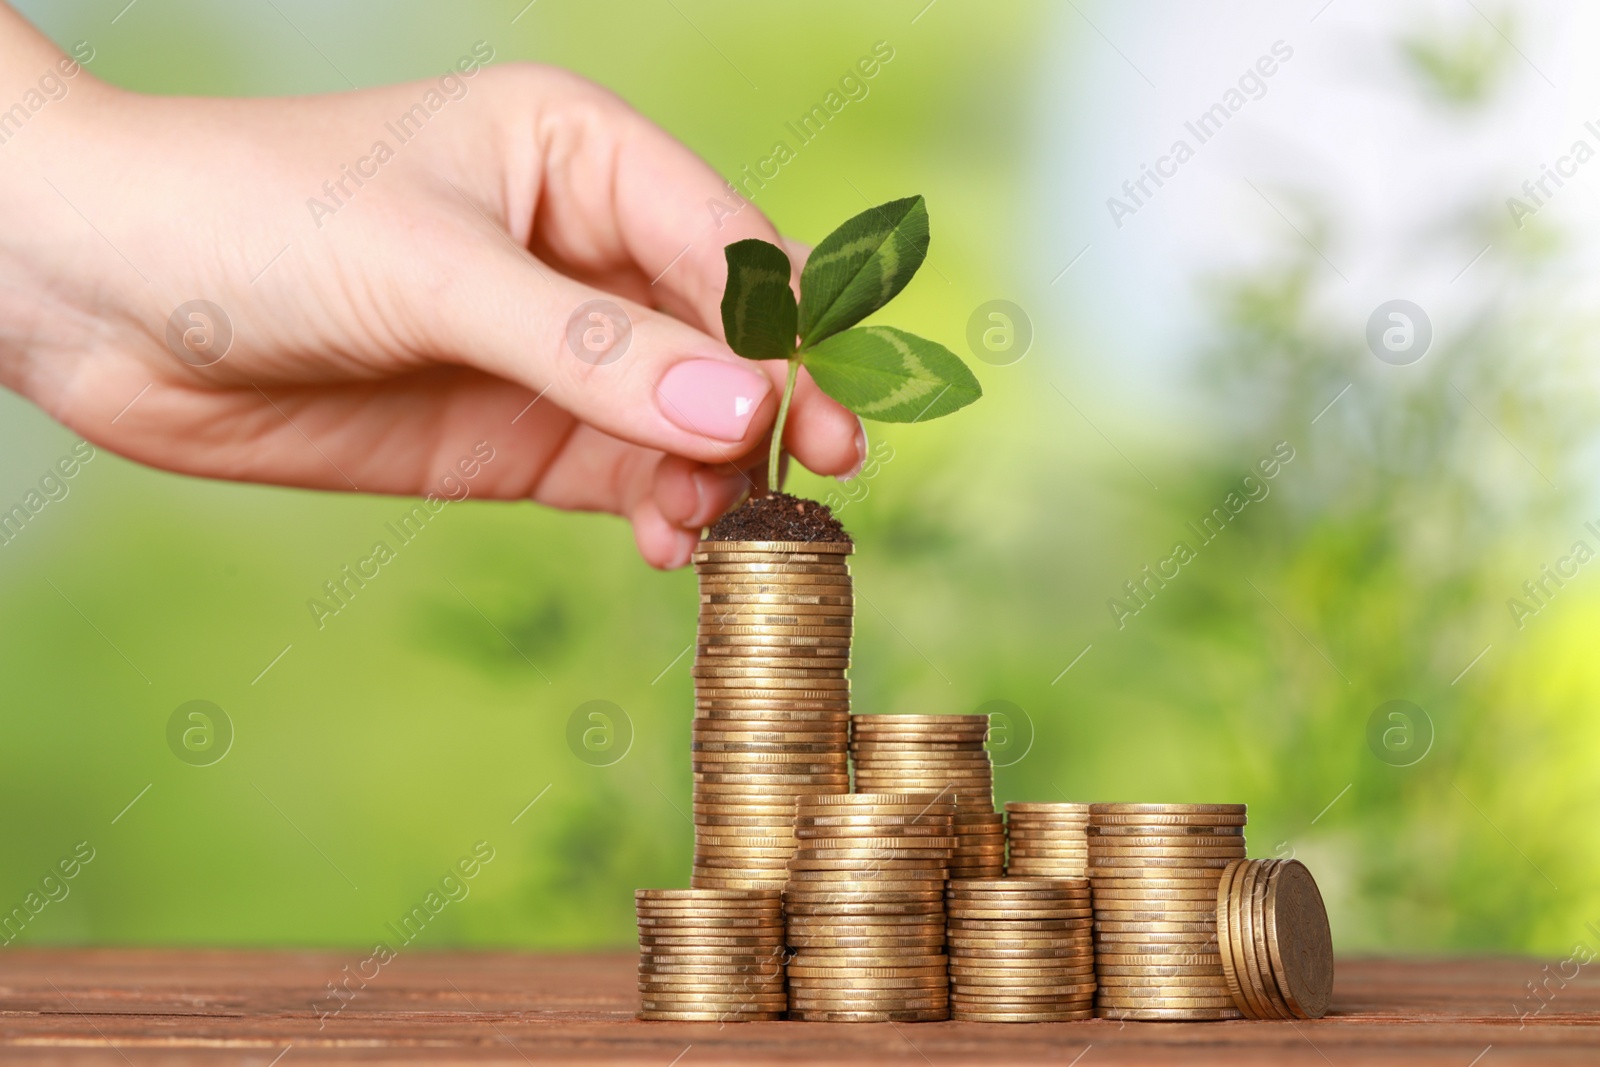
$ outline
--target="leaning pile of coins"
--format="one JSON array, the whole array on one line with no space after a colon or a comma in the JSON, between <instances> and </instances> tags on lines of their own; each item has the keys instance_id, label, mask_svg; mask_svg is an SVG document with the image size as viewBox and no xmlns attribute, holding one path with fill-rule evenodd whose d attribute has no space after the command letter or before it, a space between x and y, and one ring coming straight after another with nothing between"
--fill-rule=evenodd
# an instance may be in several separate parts
<instances>
[{"instance_id":1,"label":"leaning pile of coins","mask_svg":"<svg viewBox=\"0 0 1600 1067\"><path fill-rule=\"evenodd\" d=\"M1228 864L1245 856L1246 807L1241 804L1095 804L1091 806L1089 830L1089 875L1093 884L1098 1013L1102 1017L1138 1020L1203 1020L1241 1017L1225 977L1218 942L1216 912L1219 877Z\"/></svg>"},{"instance_id":2,"label":"leaning pile of coins","mask_svg":"<svg viewBox=\"0 0 1600 1067\"><path fill-rule=\"evenodd\" d=\"M790 1017L808 1021L936 1021L949 1017L944 893L950 854L955 842L952 829L953 801L933 795L842 795L798 798L794 829L800 844L790 862L790 881L784 895L788 943L793 953L788 966Z\"/></svg>"},{"instance_id":3,"label":"leaning pile of coins","mask_svg":"<svg viewBox=\"0 0 1600 1067\"><path fill-rule=\"evenodd\" d=\"M773 890L641 890L635 894L641 956L639 965L640 1019L687 1021L750 1021L781 1019L787 1006L784 971L785 953L781 893Z\"/></svg>"},{"instance_id":4,"label":"leaning pile of coins","mask_svg":"<svg viewBox=\"0 0 1600 1067\"><path fill-rule=\"evenodd\" d=\"M697 888L783 888L794 843L792 824L796 797L838 793L848 789L849 654L853 621L853 595L846 557L854 548L849 542L808 543L702 541L693 556L700 586L700 614L694 670L693 797L696 843L691 884Z\"/></svg>"},{"instance_id":5,"label":"leaning pile of coins","mask_svg":"<svg viewBox=\"0 0 1600 1067\"><path fill-rule=\"evenodd\" d=\"M1311 873L1299 861L1262 859L1229 862L1215 891L1215 915L1224 976L1237 1009L1247 1017L1258 1019L1317 1019L1326 1014L1335 976L1331 934L1324 904Z\"/></svg>"},{"instance_id":6,"label":"leaning pile of coins","mask_svg":"<svg viewBox=\"0 0 1600 1067\"><path fill-rule=\"evenodd\" d=\"M1090 883L1084 879L993 878L949 881L946 898L950 975L951 1019L984 1022L1054 1022L1093 1019L1096 978L1092 936Z\"/></svg>"},{"instance_id":7,"label":"leaning pile of coins","mask_svg":"<svg viewBox=\"0 0 1600 1067\"><path fill-rule=\"evenodd\" d=\"M981 715L909 714L853 715L851 750L855 773L855 790L859 793L936 793L955 797L957 844L951 863L951 878L996 878L1003 872L1005 845L1003 821L994 808L992 763L985 746L989 718Z\"/></svg>"},{"instance_id":8,"label":"leaning pile of coins","mask_svg":"<svg viewBox=\"0 0 1600 1067\"><path fill-rule=\"evenodd\" d=\"M1085 878L1088 862L1088 829L1091 805L1080 803L1030 803L1013 802L1005 804L1008 853L1006 876L1030 878Z\"/></svg>"}]
</instances>

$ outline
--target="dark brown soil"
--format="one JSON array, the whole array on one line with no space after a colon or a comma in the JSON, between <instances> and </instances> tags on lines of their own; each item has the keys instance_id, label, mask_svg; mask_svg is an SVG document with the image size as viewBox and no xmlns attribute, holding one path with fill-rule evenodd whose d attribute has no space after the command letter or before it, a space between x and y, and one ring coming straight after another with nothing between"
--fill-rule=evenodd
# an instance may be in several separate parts
<instances>
[{"instance_id":1,"label":"dark brown soil","mask_svg":"<svg viewBox=\"0 0 1600 1067\"><path fill-rule=\"evenodd\" d=\"M824 504L783 493L777 493L752 498L720 519L706 535L706 540L721 541L836 542L850 543L852 538Z\"/></svg>"}]
</instances>

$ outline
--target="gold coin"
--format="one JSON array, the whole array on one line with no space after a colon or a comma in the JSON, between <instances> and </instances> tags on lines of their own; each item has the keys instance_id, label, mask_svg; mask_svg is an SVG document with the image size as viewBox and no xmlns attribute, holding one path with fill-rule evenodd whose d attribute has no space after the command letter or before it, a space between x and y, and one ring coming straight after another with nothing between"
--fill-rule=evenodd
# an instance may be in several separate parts
<instances>
[{"instance_id":1,"label":"gold coin","mask_svg":"<svg viewBox=\"0 0 1600 1067\"><path fill-rule=\"evenodd\" d=\"M642 1011L662 1012L671 1011L763 1011L778 1012L787 1008L787 998L782 994L761 994L743 995L710 993L676 994L654 992L641 995L640 1002Z\"/></svg>"},{"instance_id":2,"label":"gold coin","mask_svg":"<svg viewBox=\"0 0 1600 1067\"><path fill-rule=\"evenodd\" d=\"M864 834L833 836L833 828L806 827L796 827L796 835L806 849L861 849L866 848L896 850L904 848L949 850L955 848L958 839L952 835L912 834L901 836L897 830L873 835ZM828 836L812 836L824 833Z\"/></svg>"},{"instance_id":3,"label":"gold coin","mask_svg":"<svg viewBox=\"0 0 1600 1067\"><path fill-rule=\"evenodd\" d=\"M729 892L694 889L637 889L634 894L637 901L681 901L686 903L717 902L760 904L769 904L775 901L781 902L782 893L774 891L747 891Z\"/></svg>"},{"instance_id":4,"label":"gold coin","mask_svg":"<svg viewBox=\"0 0 1600 1067\"><path fill-rule=\"evenodd\" d=\"M770 773L752 769L734 772L693 771L693 782L714 785L733 785L772 786L795 785L818 787L848 785L848 776L831 770L799 771L785 771L781 769L784 765L775 765Z\"/></svg>"},{"instance_id":5,"label":"gold coin","mask_svg":"<svg viewBox=\"0 0 1600 1067\"><path fill-rule=\"evenodd\" d=\"M697 695L704 698L727 692L757 690L770 696L783 696L789 693L808 692L826 694L836 698L849 691L850 679L840 676L841 672L826 672L824 677L778 677L775 672L767 671L753 676L733 677L695 677L694 682Z\"/></svg>"},{"instance_id":6,"label":"gold coin","mask_svg":"<svg viewBox=\"0 0 1600 1067\"><path fill-rule=\"evenodd\" d=\"M719 547L697 550L692 555L692 561L698 564L757 563L808 563L847 566L837 553L817 550L813 545L803 545L793 549L731 549Z\"/></svg>"},{"instance_id":7,"label":"gold coin","mask_svg":"<svg viewBox=\"0 0 1600 1067\"><path fill-rule=\"evenodd\" d=\"M1242 844L1236 847L1210 848L1106 848L1091 844L1090 855L1094 863L1099 866L1128 865L1145 865L1151 861L1174 860L1224 860L1219 864L1212 864L1220 869L1228 860L1245 857L1245 849Z\"/></svg>"},{"instance_id":8,"label":"gold coin","mask_svg":"<svg viewBox=\"0 0 1600 1067\"><path fill-rule=\"evenodd\" d=\"M821 979L844 978L848 979L897 978L914 978L944 975L944 964L915 967L873 966L833 966L798 962L790 965L789 972L790 977Z\"/></svg>"},{"instance_id":9,"label":"gold coin","mask_svg":"<svg viewBox=\"0 0 1600 1067\"><path fill-rule=\"evenodd\" d=\"M638 991L647 993L706 992L739 995L750 993L764 994L782 992L784 987L784 977L780 970L775 976L757 977L751 975L735 976L684 973L680 974L653 973L639 976Z\"/></svg>"},{"instance_id":10,"label":"gold coin","mask_svg":"<svg viewBox=\"0 0 1600 1067\"><path fill-rule=\"evenodd\" d=\"M789 1007L791 1011L803 1012L816 1011L870 1011L877 1010L900 1011L947 1009L948 996L945 990L890 990L879 993L862 992L858 997L843 995L854 991L827 991L811 997L809 989L797 988L791 994Z\"/></svg>"},{"instance_id":11,"label":"gold coin","mask_svg":"<svg viewBox=\"0 0 1600 1067\"><path fill-rule=\"evenodd\" d=\"M1175 878L1164 877L1162 871L1150 877L1141 877L1136 874L1132 877L1100 877L1093 882L1096 895L1106 891L1151 892L1166 891L1191 891L1214 892L1221 869L1205 872L1198 878L1186 876Z\"/></svg>"},{"instance_id":12,"label":"gold coin","mask_svg":"<svg viewBox=\"0 0 1600 1067\"><path fill-rule=\"evenodd\" d=\"M1070 917L1046 919L1002 920L975 920L967 918L953 917L950 921L950 925L953 930L969 931L975 933L1003 930L1020 930L1034 932L1064 931L1074 931L1085 928L1083 917ZM1087 907L1084 911L1084 918L1090 913Z\"/></svg>"},{"instance_id":13,"label":"gold coin","mask_svg":"<svg viewBox=\"0 0 1600 1067\"><path fill-rule=\"evenodd\" d=\"M846 660L811 656L761 657L723 655L699 660L691 670L692 677L716 676L710 672L733 671L750 672L748 676L759 677L772 673L803 677L807 674L793 674L798 671L823 673L809 675L819 677L845 677L850 665ZM839 733L847 739L848 730L840 726Z\"/></svg>"},{"instance_id":14,"label":"gold coin","mask_svg":"<svg viewBox=\"0 0 1600 1067\"><path fill-rule=\"evenodd\" d=\"M804 805L804 814L831 814L866 813L889 814L935 812L950 814L951 800L935 791L931 793L879 793L875 794L843 793L828 798L809 801ZM842 810L828 812L821 810L830 808Z\"/></svg>"},{"instance_id":15,"label":"gold coin","mask_svg":"<svg viewBox=\"0 0 1600 1067\"><path fill-rule=\"evenodd\" d=\"M829 772L845 766L842 752L837 757L824 746L822 752L777 752L769 750L747 751L726 751L693 749L691 753L691 764L735 764L753 766L769 765L782 766L818 766Z\"/></svg>"},{"instance_id":16,"label":"gold coin","mask_svg":"<svg viewBox=\"0 0 1600 1067\"><path fill-rule=\"evenodd\" d=\"M1252 877L1247 881L1241 903L1241 913L1248 913L1248 922L1243 925L1249 932L1249 939L1242 942L1241 947L1254 967L1253 973L1259 978L1258 996L1264 1001L1268 1018L1290 1019L1295 1015L1284 997L1278 977L1274 972L1269 948L1266 943L1264 901L1272 873L1281 863L1276 860L1257 860L1250 865Z\"/></svg>"},{"instance_id":17,"label":"gold coin","mask_svg":"<svg viewBox=\"0 0 1600 1067\"><path fill-rule=\"evenodd\" d=\"M802 871L789 871L788 885L791 892L802 893L808 890L839 895L873 898L885 893L919 893L935 891L943 879L936 873L890 870L878 875L853 871ZM901 874L912 875L902 878Z\"/></svg>"},{"instance_id":18,"label":"gold coin","mask_svg":"<svg viewBox=\"0 0 1600 1067\"><path fill-rule=\"evenodd\" d=\"M802 916L846 916L882 914L943 914L942 905L927 893L909 892L857 895L830 893L804 893L796 892L790 904L786 906L787 914ZM926 905L926 911L911 910Z\"/></svg>"},{"instance_id":19,"label":"gold coin","mask_svg":"<svg viewBox=\"0 0 1600 1067\"><path fill-rule=\"evenodd\" d=\"M941 1021L949 1018L948 1007L923 1010L899 1011L866 1011L862 1012L791 1010L787 1017L793 1021L846 1023L871 1022L918 1022Z\"/></svg>"},{"instance_id":20,"label":"gold coin","mask_svg":"<svg viewBox=\"0 0 1600 1067\"><path fill-rule=\"evenodd\" d=\"M1188 951L1174 952L1159 952L1155 951L1122 953L1106 950L1107 946L1100 946L1096 955L1097 965L1119 966L1174 965L1214 968L1217 973L1221 973L1221 957L1215 950L1209 953Z\"/></svg>"},{"instance_id":21,"label":"gold coin","mask_svg":"<svg viewBox=\"0 0 1600 1067\"><path fill-rule=\"evenodd\" d=\"M1092 1009L1065 1011L1045 1010L1041 1011L987 1012L974 1009L958 1008L952 1007L950 1018L955 1021L1001 1023L1060 1022L1087 1021L1096 1017Z\"/></svg>"},{"instance_id":22,"label":"gold coin","mask_svg":"<svg viewBox=\"0 0 1600 1067\"><path fill-rule=\"evenodd\" d=\"M713 1011L664 1011L642 1010L637 1012L635 1017L642 1021L719 1022L777 1021L784 1019L784 1011L723 1012Z\"/></svg>"},{"instance_id":23,"label":"gold coin","mask_svg":"<svg viewBox=\"0 0 1600 1067\"><path fill-rule=\"evenodd\" d=\"M968 957L952 958L949 966L952 976L959 975L964 978L1029 979L1046 980L1053 976L1072 976L1086 971L1092 973L1097 964L1091 954L1080 958L985 961L980 958Z\"/></svg>"},{"instance_id":24,"label":"gold coin","mask_svg":"<svg viewBox=\"0 0 1600 1067\"><path fill-rule=\"evenodd\" d=\"M825 839L858 841L881 839L957 841L963 840L952 833L948 822L943 820L925 819L915 816L865 820L871 817L861 817L861 821L842 822L836 819L820 822L814 817L798 815L793 823L796 835L806 839Z\"/></svg>"},{"instance_id":25,"label":"gold coin","mask_svg":"<svg viewBox=\"0 0 1600 1067\"><path fill-rule=\"evenodd\" d=\"M1105 830L1109 827L1146 827L1142 832L1174 833L1173 827L1226 827L1231 824L1242 828L1246 821L1245 816L1217 816L1211 813L1211 816L1094 816L1093 824L1096 829ZM1220 830L1207 830L1214 834Z\"/></svg>"},{"instance_id":26,"label":"gold coin","mask_svg":"<svg viewBox=\"0 0 1600 1067\"><path fill-rule=\"evenodd\" d=\"M1070 817L1087 819L1090 814L1091 805L1085 803L1063 802L1008 802L1005 806L1006 813L1033 816L1051 816Z\"/></svg>"},{"instance_id":27,"label":"gold coin","mask_svg":"<svg viewBox=\"0 0 1600 1067\"><path fill-rule=\"evenodd\" d=\"M1216 997L1165 997L1143 996L1113 997L1100 990L1096 996L1097 1007L1102 1010L1122 1009L1132 1011L1160 1011L1204 1009L1232 1013L1227 1017L1238 1017L1240 1013L1228 996Z\"/></svg>"},{"instance_id":28,"label":"gold coin","mask_svg":"<svg viewBox=\"0 0 1600 1067\"><path fill-rule=\"evenodd\" d=\"M1094 923L1096 933L1161 933L1214 935L1217 928L1214 913L1208 913L1203 920L1185 921L1160 919L1145 921L1125 921L1118 919L1095 918Z\"/></svg>"},{"instance_id":29,"label":"gold coin","mask_svg":"<svg viewBox=\"0 0 1600 1067\"><path fill-rule=\"evenodd\" d=\"M1102 975L1101 986L1117 996L1134 995L1212 997L1231 997L1222 978L1216 975L1196 974L1177 976L1128 975Z\"/></svg>"},{"instance_id":30,"label":"gold coin","mask_svg":"<svg viewBox=\"0 0 1600 1067\"><path fill-rule=\"evenodd\" d=\"M986 946L977 947L958 943L950 945L948 949L953 961L965 966L1004 967L1015 970L1038 969L1053 969L1092 964L1095 959L1094 947L1085 939L1081 941L1063 941L1044 948L1017 949Z\"/></svg>"},{"instance_id":31,"label":"gold coin","mask_svg":"<svg viewBox=\"0 0 1600 1067\"><path fill-rule=\"evenodd\" d=\"M998 986L952 986L950 990L950 1006L953 1010L974 1011L1084 1011L1094 1006L1094 983L1076 982L1058 989L1005 989Z\"/></svg>"},{"instance_id":32,"label":"gold coin","mask_svg":"<svg viewBox=\"0 0 1600 1067\"><path fill-rule=\"evenodd\" d=\"M696 702L696 713L709 704L733 702L766 701L775 706L781 707L796 701L796 706L817 709L835 709L848 706L849 695L847 690L796 689L763 687L749 688L735 688L705 687L697 685Z\"/></svg>"},{"instance_id":33,"label":"gold coin","mask_svg":"<svg viewBox=\"0 0 1600 1067\"><path fill-rule=\"evenodd\" d=\"M1222 1009L1176 1009L1164 1010L1107 1008L1096 1010L1096 1017L1115 1020L1138 1021L1208 1021L1238 1019L1241 1015L1236 1008Z\"/></svg>"},{"instance_id":34,"label":"gold coin","mask_svg":"<svg viewBox=\"0 0 1600 1067\"><path fill-rule=\"evenodd\" d=\"M1170 815L1175 816L1202 815L1220 815L1243 816L1248 808L1245 804L1217 803L1094 803L1089 806L1093 816L1110 815Z\"/></svg>"},{"instance_id":35,"label":"gold coin","mask_svg":"<svg viewBox=\"0 0 1600 1067\"><path fill-rule=\"evenodd\" d=\"M675 953L664 955L645 953L641 955L638 966L641 971L676 971L700 969L729 973L770 973L780 971L787 958L787 949L780 945L759 950L747 952L740 950L729 951L710 948L698 953Z\"/></svg>"},{"instance_id":36,"label":"gold coin","mask_svg":"<svg viewBox=\"0 0 1600 1067\"><path fill-rule=\"evenodd\" d=\"M721 589L709 590L702 588L699 600L702 605L740 607L746 606L759 607L770 605L786 606L796 604L849 607L853 605L853 596L846 592L836 592L829 590L817 593L804 594L789 590L778 592L757 592L725 591Z\"/></svg>"},{"instance_id":37,"label":"gold coin","mask_svg":"<svg viewBox=\"0 0 1600 1067\"><path fill-rule=\"evenodd\" d=\"M640 914L637 918L637 925L642 929L651 929L659 931L667 929L681 929L685 930L735 928L753 929L783 926L782 916L760 916L694 915L685 914L662 916Z\"/></svg>"},{"instance_id":38,"label":"gold coin","mask_svg":"<svg viewBox=\"0 0 1600 1067\"><path fill-rule=\"evenodd\" d=\"M1252 1018L1262 1018L1259 1006L1255 1003L1241 953L1239 918L1235 910L1234 887L1243 864L1250 862L1243 860L1231 864L1223 871L1215 895L1215 911L1218 928L1218 946L1222 961L1223 976L1236 1005L1245 1016Z\"/></svg>"},{"instance_id":39,"label":"gold coin","mask_svg":"<svg viewBox=\"0 0 1600 1067\"><path fill-rule=\"evenodd\" d=\"M1086 839L1090 848L1096 851L1115 852L1133 850L1155 849L1222 848L1242 851L1247 844L1243 835L1195 835L1182 836L1129 836L1107 837L1089 834Z\"/></svg>"},{"instance_id":40,"label":"gold coin","mask_svg":"<svg viewBox=\"0 0 1600 1067\"><path fill-rule=\"evenodd\" d=\"M1265 940L1270 956L1275 983L1290 1011L1299 1018L1320 1019L1327 1011L1334 978L1334 959L1326 910L1318 888L1308 869L1297 860L1286 860L1275 867L1270 875L1263 901Z\"/></svg>"},{"instance_id":41,"label":"gold coin","mask_svg":"<svg viewBox=\"0 0 1600 1067\"><path fill-rule=\"evenodd\" d=\"M1257 1017L1268 1019L1289 1018L1291 1014L1279 995L1270 971L1270 962L1260 950L1261 914L1255 903L1260 879L1276 861L1270 860L1257 860L1245 863L1236 871L1233 885L1230 890L1230 944L1221 945L1222 952L1232 952L1242 965L1242 991Z\"/></svg>"},{"instance_id":42,"label":"gold coin","mask_svg":"<svg viewBox=\"0 0 1600 1067\"><path fill-rule=\"evenodd\" d=\"M829 687L837 689L849 688L845 669L832 667L816 668L807 667L731 666L714 665L690 668L698 692L709 692L717 687L758 685L765 688L779 682L787 683L788 688L802 688ZM841 753L846 751L845 745L840 745Z\"/></svg>"},{"instance_id":43,"label":"gold coin","mask_svg":"<svg viewBox=\"0 0 1600 1067\"><path fill-rule=\"evenodd\" d=\"M864 935L857 937L849 937L805 934L791 937L789 944L795 949L828 950L834 949L895 952L905 949L933 950L943 945L943 938L938 936L925 937Z\"/></svg>"},{"instance_id":44,"label":"gold coin","mask_svg":"<svg viewBox=\"0 0 1600 1067\"><path fill-rule=\"evenodd\" d=\"M765 580L773 576L806 575L824 575L848 580L850 572L847 562L841 560L809 558L803 555L799 558L770 556L748 553L725 554L722 558L694 560L697 575L704 579L724 580L728 576L739 576L749 580Z\"/></svg>"},{"instance_id":45,"label":"gold coin","mask_svg":"<svg viewBox=\"0 0 1600 1067\"><path fill-rule=\"evenodd\" d=\"M779 921L782 917L781 908L763 906L760 911L717 905L698 905L680 908L662 908L648 907L641 901L636 911L639 919L692 921L698 919L742 919L759 922Z\"/></svg>"},{"instance_id":46,"label":"gold coin","mask_svg":"<svg viewBox=\"0 0 1600 1067\"><path fill-rule=\"evenodd\" d=\"M920 726L987 727L989 720L988 715L970 714L880 714L875 713L858 716L862 723L869 725L909 729Z\"/></svg>"},{"instance_id":47,"label":"gold coin","mask_svg":"<svg viewBox=\"0 0 1600 1067\"><path fill-rule=\"evenodd\" d=\"M990 894L1007 897L1012 897L1023 894L1057 895L1067 898L1076 899L1088 896L1091 887L1086 878L1011 878L998 880L954 881L950 887L952 892L959 895L974 894Z\"/></svg>"},{"instance_id":48,"label":"gold coin","mask_svg":"<svg viewBox=\"0 0 1600 1067\"><path fill-rule=\"evenodd\" d=\"M787 593L850 594L853 583L852 577L847 572L842 574L789 575L785 574L700 574L698 587L702 595L715 592L758 594L769 593Z\"/></svg>"},{"instance_id":49,"label":"gold coin","mask_svg":"<svg viewBox=\"0 0 1600 1067\"><path fill-rule=\"evenodd\" d=\"M825 729L836 733L838 721L848 712L836 706L841 704L848 705L848 701L802 701L783 699L762 698L758 700L696 700L695 725L709 729L750 729L758 727L749 724L773 724L770 729L789 730Z\"/></svg>"},{"instance_id":50,"label":"gold coin","mask_svg":"<svg viewBox=\"0 0 1600 1067\"><path fill-rule=\"evenodd\" d=\"M691 753L724 756L746 755L758 758L769 757L779 762L802 762L795 759L779 760L778 757L810 756L813 760L830 757L838 748L829 741L795 741L776 743L698 740L691 743Z\"/></svg>"},{"instance_id":51,"label":"gold coin","mask_svg":"<svg viewBox=\"0 0 1600 1067\"><path fill-rule=\"evenodd\" d=\"M775 958L760 965L733 967L705 963L679 964L661 961L674 959L671 957L649 958L641 961L639 968L641 979L648 978L652 980L680 976L691 977L718 978L730 983L749 979L753 981L773 980L781 981L784 973L782 959Z\"/></svg>"},{"instance_id":52,"label":"gold coin","mask_svg":"<svg viewBox=\"0 0 1600 1067\"><path fill-rule=\"evenodd\" d=\"M738 730L694 730L691 751L803 751L832 753L838 750L836 740L826 731L816 730L798 731Z\"/></svg>"},{"instance_id":53,"label":"gold coin","mask_svg":"<svg viewBox=\"0 0 1600 1067\"><path fill-rule=\"evenodd\" d=\"M1080 918L1087 923L1091 913L1089 909L1053 908L1025 908L1020 905L1010 905L988 908L974 908L965 906L955 901L948 901L947 912L952 919L978 920L1065 919Z\"/></svg>"},{"instance_id":54,"label":"gold coin","mask_svg":"<svg viewBox=\"0 0 1600 1067\"><path fill-rule=\"evenodd\" d=\"M1078 996L1093 992L1097 982L1093 968L1086 968L1073 973L1060 973L1043 976L1024 974L1005 976L976 976L952 974L950 987L953 995L965 997L998 996L1021 993L1040 993L1047 992ZM1076 994L1067 992L1076 989Z\"/></svg>"}]
</instances>

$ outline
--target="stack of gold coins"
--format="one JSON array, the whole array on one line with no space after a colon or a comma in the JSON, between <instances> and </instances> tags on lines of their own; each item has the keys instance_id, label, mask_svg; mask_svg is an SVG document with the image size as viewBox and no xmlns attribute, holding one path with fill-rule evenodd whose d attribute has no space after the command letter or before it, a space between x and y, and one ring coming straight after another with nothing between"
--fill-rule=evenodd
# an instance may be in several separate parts
<instances>
[{"instance_id":1,"label":"stack of gold coins","mask_svg":"<svg viewBox=\"0 0 1600 1067\"><path fill-rule=\"evenodd\" d=\"M793 952L788 968L790 1017L810 1021L934 1021L948 1018L948 976L945 943L944 889L953 838L953 801L933 795L845 795L800 798L794 825L800 845L791 861L790 881L785 894L788 943Z\"/></svg>"},{"instance_id":2,"label":"stack of gold coins","mask_svg":"<svg viewBox=\"0 0 1600 1067\"><path fill-rule=\"evenodd\" d=\"M1089 849L1087 836L1091 805L1079 803L1006 803L1008 858L1005 874L1012 877L1039 878L1081 878L1086 876Z\"/></svg>"},{"instance_id":3,"label":"stack of gold coins","mask_svg":"<svg viewBox=\"0 0 1600 1067\"><path fill-rule=\"evenodd\" d=\"M1003 822L994 809L992 765L984 745L988 727L987 715L862 715L852 715L851 755L854 761L856 793L943 793L955 798L958 843L951 862L951 877L997 877L1003 872L1005 843Z\"/></svg>"},{"instance_id":4,"label":"stack of gold coins","mask_svg":"<svg viewBox=\"0 0 1600 1067\"><path fill-rule=\"evenodd\" d=\"M1093 1019L1096 982L1091 922L1090 883L1085 879L994 878L979 880L951 880L947 889L951 1019L985 1022L1049 1022Z\"/></svg>"},{"instance_id":5,"label":"stack of gold coins","mask_svg":"<svg viewBox=\"0 0 1600 1067\"><path fill-rule=\"evenodd\" d=\"M707 888L783 888L794 843L792 824L795 798L848 790L847 732L849 712L848 669L853 617L851 580L846 559L853 547L849 542L702 541L693 557L699 578L701 606L694 675L696 712L693 734L694 807L696 847L691 885Z\"/></svg>"},{"instance_id":6,"label":"stack of gold coins","mask_svg":"<svg viewBox=\"0 0 1600 1067\"><path fill-rule=\"evenodd\" d=\"M1248 860L1231 862L1223 871L1215 896L1215 911L1224 975L1236 1006L1246 1017L1258 1019L1317 1019L1327 1012L1334 976L1334 958L1327 914L1314 879L1304 865L1294 860Z\"/></svg>"},{"instance_id":7,"label":"stack of gold coins","mask_svg":"<svg viewBox=\"0 0 1600 1067\"><path fill-rule=\"evenodd\" d=\"M639 988L641 996L640 1019L691 1021L750 1021L781 1019L787 1006L784 972L785 955L781 892L773 890L641 890L635 892L640 947Z\"/></svg>"},{"instance_id":8,"label":"stack of gold coins","mask_svg":"<svg viewBox=\"0 0 1600 1067\"><path fill-rule=\"evenodd\" d=\"M1243 804L1096 804L1091 807L1089 834L1089 875L1093 883L1098 1012L1102 1017L1144 1020L1195 1020L1240 1018L1225 977L1217 935L1216 906L1220 875L1230 862L1244 858L1246 810Z\"/></svg>"}]
</instances>

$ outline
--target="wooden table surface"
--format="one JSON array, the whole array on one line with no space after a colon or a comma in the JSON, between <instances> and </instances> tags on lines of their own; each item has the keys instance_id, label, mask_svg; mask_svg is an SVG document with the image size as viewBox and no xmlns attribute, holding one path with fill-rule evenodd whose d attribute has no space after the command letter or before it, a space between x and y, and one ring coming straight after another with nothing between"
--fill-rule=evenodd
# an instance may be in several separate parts
<instances>
[{"instance_id":1,"label":"wooden table surface","mask_svg":"<svg viewBox=\"0 0 1600 1067\"><path fill-rule=\"evenodd\" d=\"M1492 1067L1513 1063L1600 1064L1600 972L1593 963L1563 988L1552 978L1545 1010L1522 1021L1517 1013L1536 1006L1524 984L1542 977L1542 963L1521 958L1435 961L1342 960L1330 1017L1316 1022L977 1024L642 1023L635 1020L635 958L631 954L405 953L390 961L337 1012L325 986L360 968L366 953L256 951L0 949L0 1064L176 1065L439 1064L620 1063L645 1065L863 1063L941 1067L966 1063L1286 1065L1410 1064Z\"/></svg>"}]
</instances>

